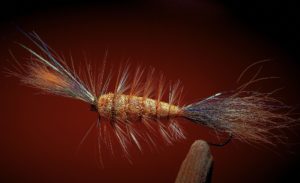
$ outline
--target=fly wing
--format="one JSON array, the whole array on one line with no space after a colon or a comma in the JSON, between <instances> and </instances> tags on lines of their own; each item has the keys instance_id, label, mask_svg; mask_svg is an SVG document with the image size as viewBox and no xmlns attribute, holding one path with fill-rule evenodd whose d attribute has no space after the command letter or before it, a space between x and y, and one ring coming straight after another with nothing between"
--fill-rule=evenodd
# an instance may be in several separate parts
<instances>
[{"instance_id":1,"label":"fly wing","mask_svg":"<svg viewBox=\"0 0 300 183\"><path fill-rule=\"evenodd\" d=\"M41 89L50 93L79 99L92 104L96 101L95 93L91 92L90 87L82 81L76 73L68 67L64 60L55 54L54 51L49 48L36 33L32 33L26 34L25 34L39 49L42 54L40 54L26 46L22 44L19 44L33 55L30 63L25 67L21 73L14 73L14 75L20 77L22 82L28 85Z\"/></svg>"}]
</instances>

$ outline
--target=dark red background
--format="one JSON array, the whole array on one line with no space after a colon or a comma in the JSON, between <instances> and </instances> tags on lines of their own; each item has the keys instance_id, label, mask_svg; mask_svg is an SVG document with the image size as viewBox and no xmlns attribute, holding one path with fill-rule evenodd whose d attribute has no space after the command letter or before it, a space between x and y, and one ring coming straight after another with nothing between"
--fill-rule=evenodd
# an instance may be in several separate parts
<instances>
[{"instance_id":1,"label":"dark red background","mask_svg":"<svg viewBox=\"0 0 300 183\"><path fill-rule=\"evenodd\" d=\"M275 96L293 106L299 105L298 68L293 50L282 44L282 36L279 41L263 33L259 32L235 18L222 3L202 1L158 1L154 3L117 3L77 4L73 6L66 3L49 6L40 4L31 7L21 3L7 8L20 8L18 12L1 21L1 70L10 66L11 58L8 51L10 49L23 64L30 55L13 41L33 45L15 27L15 23L26 31L34 30L53 48L67 57L71 53L76 63L86 58L93 63L100 62L107 48L109 52L109 62L116 66L123 60L129 58L132 64L141 63L146 66L152 66L161 71L171 80L181 79L185 87L183 103L187 104L221 91L233 89L237 86L235 82L242 70L252 63L264 59L273 60L265 65L262 75L280 76L280 80L271 80L257 85L258 90L267 91L284 86L285 88ZM197 139L216 140L209 130L181 120L188 134L188 139L173 146L162 146L158 152L152 152L146 147L142 154L133 153L132 164L121 158L107 158L104 169L97 167L96 133L92 133L77 155L75 155L77 146L88 127L96 118L96 114L89 111L89 105L79 101L50 95L40 95L38 90L22 86L16 78L7 78L2 72L1 76L0 168L0 182L174 182L181 163L193 141ZM296 177L296 166L299 162L298 128L287 132L287 144L276 147L251 146L235 140L223 148L211 147L215 162L212 182L283 182Z\"/></svg>"}]
</instances>

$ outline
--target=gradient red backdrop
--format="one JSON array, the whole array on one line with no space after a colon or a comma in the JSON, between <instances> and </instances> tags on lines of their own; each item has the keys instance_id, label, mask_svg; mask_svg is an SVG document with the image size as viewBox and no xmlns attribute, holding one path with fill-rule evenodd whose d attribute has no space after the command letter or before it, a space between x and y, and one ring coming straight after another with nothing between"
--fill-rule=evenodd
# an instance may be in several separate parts
<instances>
[{"instance_id":1,"label":"gradient red backdrop","mask_svg":"<svg viewBox=\"0 0 300 183\"><path fill-rule=\"evenodd\" d=\"M237 87L236 80L243 69L252 63L264 59L271 59L273 62L266 63L262 75L280 76L280 80L271 80L254 86L261 91L268 91L281 87L286 87L275 96L292 106L299 104L299 94L297 66L291 57L274 44L258 34L235 22L226 10L220 4L204 2L198 3L188 3L180 2L176 5L165 4L136 7L113 6L109 8L98 6L88 6L44 11L31 15L19 17L15 23L27 31L34 30L54 49L68 58L71 54L77 64L85 59L92 63L101 62L106 49L108 49L108 61L115 66L128 57L133 65L140 63L145 66L152 66L166 75L167 79L173 80L180 79L185 86L183 103L187 104L221 91L231 90ZM0 158L0 182L168 182L174 182L181 163L194 140L199 139L215 141L214 134L208 129L191 124L184 120L181 121L187 133L188 139L173 146L161 146L157 152L152 152L147 148L141 153L133 153L131 165L125 158L106 158L104 170L97 167L96 133L92 132L78 154L75 154L77 146L90 124L96 120L96 114L89 111L89 105L79 101L51 95L40 95L38 90L22 86L18 79L6 77L2 72L1 79ZM246 144L235 140L224 148L210 147L215 161L212 182L281 182L293 175L295 166L299 161L299 150L297 133L300 129L293 129L294 133L288 132L288 144L276 147L259 147ZM2 29L1 38L1 70L10 66L11 58L8 50L11 50L22 64L30 55L13 41L33 45L14 26L6 24ZM248 77L254 73L250 71Z\"/></svg>"}]
</instances>

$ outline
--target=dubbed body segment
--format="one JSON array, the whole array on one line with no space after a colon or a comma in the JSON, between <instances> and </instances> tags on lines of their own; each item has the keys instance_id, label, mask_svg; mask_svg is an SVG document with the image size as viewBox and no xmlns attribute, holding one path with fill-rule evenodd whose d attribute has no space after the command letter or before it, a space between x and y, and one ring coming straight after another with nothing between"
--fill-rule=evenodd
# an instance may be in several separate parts
<instances>
[{"instance_id":1,"label":"dubbed body segment","mask_svg":"<svg viewBox=\"0 0 300 183\"><path fill-rule=\"evenodd\" d=\"M108 119L114 120L135 122L139 120L146 119L152 120L159 119L166 119L178 117L182 115L183 113L182 109L178 106L148 98L127 95L121 94L121 95L109 93L99 97L98 102L98 111L100 115Z\"/></svg>"},{"instance_id":2,"label":"dubbed body segment","mask_svg":"<svg viewBox=\"0 0 300 183\"><path fill-rule=\"evenodd\" d=\"M128 155L128 144L135 144L141 150L141 140L152 146L156 146L156 142L162 140L169 144L185 138L182 128L177 119L184 118L196 124L206 126L218 132L228 133L240 141L250 142L275 144L273 137L278 137L272 133L272 129L280 129L288 127L297 120L293 119L286 110L290 108L270 96L273 92L265 93L247 90L248 85L262 80L269 79L269 77L258 77L260 68L249 81L232 91L219 93L185 106L180 105L181 96L183 89L179 81L166 83L162 74L155 78L153 68L147 69L136 66L134 70L128 65L119 67L116 77L106 70L106 54L99 72L94 71L89 63L84 73L76 74L73 62L69 67L64 60L43 42L36 33L24 34L38 47L41 53L36 52L24 45L19 44L31 53L31 62L24 67L17 63L14 71L9 74L19 77L23 83L50 93L62 96L78 99L92 105L92 110L98 112L97 125L93 124L86 134L88 134L96 125L98 129L98 143L99 153L103 145L113 152L114 143L119 142L125 155ZM258 62L248 67L242 74L250 68L260 63ZM114 85L109 84L114 81Z\"/></svg>"}]
</instances>

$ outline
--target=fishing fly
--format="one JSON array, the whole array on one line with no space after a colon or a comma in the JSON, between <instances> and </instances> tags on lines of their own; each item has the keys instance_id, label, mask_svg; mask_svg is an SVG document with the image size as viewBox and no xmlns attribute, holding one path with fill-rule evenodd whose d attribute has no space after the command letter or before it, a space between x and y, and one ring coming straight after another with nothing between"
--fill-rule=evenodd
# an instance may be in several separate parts
<instances>
[{"instance_id":1,"label":"fishing fly","mask_svg":"<svg viewBox=\"0 0 300 183\"><path fill-rule=\"evenodd\" d=\"M218 132L227 133L231 137L249 143L265 143L274 144L272 129L281 129L287 127L294 119L286 112L280 112L288 107L278 100L271 97L271 93L264 93L256 91L248 91L247 87L251 84L269 78L258 78L259 71L246 83L231 91L218 93L197 102L187 105L180 105L183 88L180 82L167 83L165 77L160 73L155 81L157 75L154 68L145 69L137 66L133 72L129 65L121 64L115 77L112 70L106 69L107 65L106 56L99 71L96 74L88 63L85 73L77 73L74 68L74 63L68 65L65 60L53 51L35 32L24 34L35 44L39 51L35 51L24 44L19 44L31 54L31 60L26 66L22 66L18 63L11 74L18 77L25 84L42 90L49 93L81 100L89 104L92 110L98 113L98 121L92 124L88 132L97 126L98 132L99 149L105 146L109 149L113 149L113 138L116 139L124 153L128 155L128 144L134 144L141 150L141 140L155 146L155 138L163 139L166 143L170 144L185 137L183 130L177 120L184 118L193 123L206 126ZM112 77L116 80L115 84L111 85Z\"/></svg>"}]
</instances>

